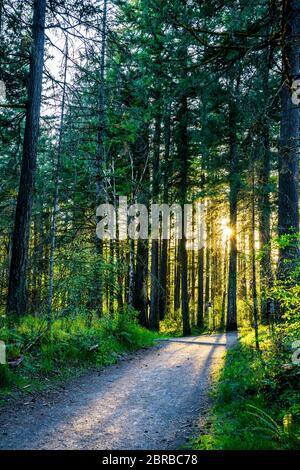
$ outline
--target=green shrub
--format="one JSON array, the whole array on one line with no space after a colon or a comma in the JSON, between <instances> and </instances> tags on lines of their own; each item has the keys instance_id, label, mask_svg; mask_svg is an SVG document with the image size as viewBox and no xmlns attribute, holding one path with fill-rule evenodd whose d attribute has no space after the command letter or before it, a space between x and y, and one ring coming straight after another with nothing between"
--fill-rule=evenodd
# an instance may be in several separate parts
<instances>
[{"instance_id":1,"label":"green shrub","mask_svg":"<svg viewBox=\"0 0 300 470\"><path fill-rule=\"evenodd\" d=\"M236 449L258 450L263 449L300 449L300 395L299 380L300 366L289 364L291 350L287 347L287 338L286 333L279 333L269 336L265 328L260 337L261 353L257 352L254 347L254 337L253 333L245 335L241 338L238 345L227 352L224 367L219 374L213 391L214 405L211 411L212 424L208 431L193 442L196 449L219 449L223 450Z\"/></svg>"},{"instance_id":2,"label":"green shrub","mask_svg":"<svg viewBox=\"0 0 300 470\"><path fill-rule=\"evenodd\" d=\"M177 337L182 336L182 321L179 319L167 318L166 318L160 322L159 329L162 335L165 336L170 336Z\"/></svg>"},{"instance_id":3,"label":"green shrub","mask_svg":"<svg viewBox=\"0 0 300 470\"><path fill-rule=\"evenodd\" d=\"M7 389L5 388L9 387L12 381L12 374L7 365L0 365L0 388Z\"/></svg>"},{"instance_id":4,"label":"green shrub","mask_svg":"<svg viewBox=\"0 0 300 470\"><path fill-rule=\"evenodd\" d=\"M18 325L13 328L9 326L7 322L3 323L0 332L0 339L6 342L8 362L22 358L21 365L12 371L8 366L1 366L0 373L0 389L24 386L24 382L33 386L40 386L44 376L60 377L76 368L80 369L91 365L100 367L116 362L120 354L126 351L152 345L156 335L138 325L136 319L136 312L129 309L113 317L106 315L100 319L90 314L78 315L72 318L68 317L58 318L53 321L50 335L48 332L45 320L30 316L23 317Z\"/></svg>"}]
</instances>

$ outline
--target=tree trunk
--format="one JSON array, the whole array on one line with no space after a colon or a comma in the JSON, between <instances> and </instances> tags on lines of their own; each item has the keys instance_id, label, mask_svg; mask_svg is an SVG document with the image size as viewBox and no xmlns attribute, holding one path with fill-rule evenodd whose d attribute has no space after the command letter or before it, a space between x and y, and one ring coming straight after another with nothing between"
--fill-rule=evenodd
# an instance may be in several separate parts
<instances>
[{"instance_id":1,"label":"tree trunk","mask_svg":"<svg viewBox=\"0 0 300 470\"><path fill-rule=\"evenodd\" d=\"M273 301L269 298L268 293L273 285L274 279L272 268L270 240L271 242L270 225L271 210L270 199L270 162L271 158L270 143L270 131L268 121L265 116L261 125L262 130L260 138L260 150L257 173L259 190L257 194L258 200L259 236L260 249L261 253L260 262L260 275L261 297L261 313L263 323L269 323L270 317L274 310ZM271 66L271 52L269 47L266 54L266 67L263 76L263 93L266 101L264 106L267 106L269 95L269 73Z\"/></svg>"},{"instance_id":2,"label":"tree trunk","mask_svg":"<svg viewBox=\"0 0 300 470\"><path fill-rule=\"evenodd\" d=\"M158 330L159 326L159 239L152 239L151 248L151 289L150 312L150 316L149 325L151 330ZM153 203L158 203L159 191L159 167L160 155L161 133L161 120L162 118L159 110L155 120L155 126L153 142L153 162L152 169L153 173L152 178L153 181L152 186L152 199ZM157 101L160 97L158 94Z\"/></svg>"},{"instance_id":3,"label":"tree trunk","mask_svg":"<svg viewBox=\"0 0 300 470\"><path fill-rule=\"evenodd\" d=\"M44 60L45 22L46 0L35 0L33 10L33 25L32 29L33 41L30 63L30 70L28 86L28 102L26 112L26 119L24 135L22 164L13 235L12 254L10 269L7 308L7 313L20 316L26 313L27 307L27 297L26 274L28 258L28 251L34 182L36 167L37 149L39 132L42 84L42 79Z\"/></svg>"},{"instance_id":4,"label":"tree trunk","mask_svg":"<svg viewBox=\"0 0 300 470\"><path fill-rule=\"evenodd\" d=\"M149 248L149 244L148 239L145 240L140 238L137 240L136 261L134 277L133 299L132 304L134 309L139 313L138 318L139 324L145 327L149 327L148 310L148 282L149 260L149 256L148 252ZM143 123L139 131L133 150L134 159L136 167L141 169L139 175L139 180L142 186L140 193L136 195L138 202L145 205L149 205L149 190L150 176L148 160L149 152L149 127L148 123ZM146 109L148 103L143 103L143 105Z\"/></svg>"},{"instance_id":5,"label":"tree trunk","mask_svg":"<svg viewBox=\"0 0 300 470\"><path fill-rule=\"evenodd\" d=\"M178 122L177 143L178 158L181 172L181 178L179 192L180 203L183 209L187 199L188 155L189 150L188 145L188 103L186 94L182 95L177 115ZM184 227L184 216L182 219L182 237L179 241L180 264L181 272L181 303L182 315L183 335L189 335L191 332L190 326L189 309L188 277L188 261L186 243L186 239ZM187 52L185 49L184 56L186 56Z\"/></svg>"},{"instance_id":6,"label":"tree trunk","mask_svg":"<svg viewBox=\"0 0 300 470\"><path fill-rule=\"evenodd\" d=\"M175 271L174 275L175 279L174 288L174 313L176 314L180 307L180 295L181 281L181 277L180 273L181 273L179 257L179 242L175 241L176 245L175 246L175 256L174 263Z\"/></svg>"},{"instance_id":7,"label":"tree trunk","mask_svg":"<svg viewBox=\"0 0 300 470\"><path fill-rule=\"evenodd\" d=\"M53 207L51 224L50 241L50 253L49 276L48 310L48 315L47 319L48 325L48 330L51 331L52 319L53 286L54 265L54 261L56 242L56 221L58 212L59 194L59 186L61 163L62 141L63 135L64 117L65 111L66 89L66 82L68 62L68 42L66 38L65 49L65 63L63 81L62 99L61 108L60 123L58 141L57 154L57 158L55 176L55 183L53 203Z\"/></svg>"},{"instance_id":8,"label":"tree trunk","mask_svg":"<svg viewBox=\"0 0 300 470\"><path fill-rule=\"evenodd\" d=\"M122 312L124 307L123 296L124 275L123 273L124 267L123 256L123 252L122 245L119 240L116 245L116 254L117 276L118 283L117 290L117 294L118 312L120 313Z\"/></svg>"},{"instance_id":9,"label":"tree trunk","mask_svg":"<svg viewBox=\"0 0 300 470\"><path fill-rule=\"evenodd\" d=\"M265 124L263 128L262 143L262 157L259 163L258 174L258 183L259 187L258 196L259 233L259 241L261 253L260 264L261 299L261 307L262 319L264 323L268 323L273 310L273 302L268 296L268 292L273 284L273 276L271 258L271 251L270 242L271 238L270 231L270 219L271 213L269 188L270 166L270 155L269 132L267 124Z\"/></svg>"},{"instance_id":10,"label":"tree trunk","mask_svg":"<svg viewBox=\"0 0 300 470\"><path fill-rule=\"evenodd\" d=\"M252 183L251 218L251 223L250 236L251 240L250 242L251 250L251 254L252 288L252 295L253 315L255 335L255 339L256 349L259 350L258 329L258 305L257 292L256 269L256 260L255 237L255 173L253 167L252 172Z\"/></svg>"},{"instance_id":11,"label":"tree trunk","mask_svg":"<svg viewBox=\"0 0 300 470\"><path fill-rule=\"evenodd\" d=\"M167 278L168 256L168 239L163 239L161 243L161 248L160 267L160 271L159 294L159 309L160 319L162 320L165 318L166 312L167 288Z\"/></svg>"},{"instance_id":12,"label":"tree trunk","mask_svg":"<svg viewBox=\"0 0 300 470\"><path fill-rule=\"evenodd\" d=\"M210 221L209 219L211 215L209 211L209 205L207 209L206 233L206 237L205 260L205 320L208 325L209 323L209 317L210 295L210 286L211 266L211 246L210 248L211 240L211 234Z\"/></svg>"},{"instance_id":13,"label":"tree trunk","mask_svg":"<svg viewBox=\"0 0 300 470\"><path fill-rule=\"evenodd\" d=\"M203 299L204 293L204 275L203 277L204 271L204 247L201 247L199 251L198 252L198 292L197 313L197 326L201 329L204 325L204 303Z\"/></svg>"},{"instance_id":14,"label":"tree trunk","mask_svg":"<svg viewBox=\"0 0 300 470\"><path fill-rule=\"evenodd\" d=\"M230 227L231 231L229 247L229 260L228 283L227 321L226 330L229 331L233 331L237 330L237 305L236 301L237 295L237 209L239 185L239 178L237 164L238 166L238 150L237 145L235 111L232 105L231 107L229 118L229 130L230 170L229 180L230 190L229 199L230 221Z\"/></svg>"},{"instance_id":15,"label":"tree trunk","mask_svg":"<svg viewBox=\"0 0 300 470\"><path fill-rule=\"evenodd\" d=\"M222 295L221 316L220 327L222 331L225 327L225 321L226 301L227 281L227 277L228 257L228 237L226 234L225 245L224 255L223 276L223 290Z\"/></svg>"},{"instance_id":16,"label":"tree trunk","mask_svg":"<svg viewBox=\"0 0 300 470\"><path fill-rule=\"evenodd\" d=\"M280 141L279 164L279 196L278 203L279 207L278 226L278 230L279 236L286 235L298 235L299 231L299 169L298 165L299 159L298 155L299 147L299 113L298 104L294 104L292 100L292 87L294 79L299 79L299 68L300 46L299 38L300 34L300 0L283 1L282 21L283 41L282 57L283 63L283 85L281 91L281 118ZM294 271L296 262L299 260L299 240L294 240L286 246L280 248L278 266L278 275L279 279L287 279Z\"/></svg>"},{"instance_id":17,"label":"tree trunk","mask_svg":"<svg viewBox=\"0 0 300 470\"><path fill-rule=\"evenodd\" d=\"M98 124L97 147L95 162L95 168L96 174L95 178L96 182L96 207L105 202L104 172L105 160L105 154L104 141L106 129L105 91L105 71L106 49L107 23L107 8L108 0L103 0L102 22L101 26L102 30L101 35L101 45L100 62L99 79L98 102ZM97 315L101 317L103 313L103 278L101 270L101 264L103 256L103 241L96 237L96 267L95 274L96 278L95 283L95 298ZM98 216L95 223L99 222Z\"/></svg>"},{"instance_id":18,"label":"tree trunk","mask_svg":"<svg viewBox=\"0 0 300 470\"><path fill-rule=\"evenodd\" d=\"M191 274L190 285L191 285L190 289L191 295L190 299L191 303L191 316L193 320L193 321L194 326L197 322L197 316L195 319L195 296L196 288L195 286L196 282L195 273L196 275L195 256L195 251L196 250L192 249L191 258L190 268Z\"/></svg>"},{"instance_id":19,"label":"tree trunk","mask_svg":"<svg viewBox=\"0 0 300 470\"><path fill-rule=\"evenodd\" d=\"M139 312L138 320L141 325L145 327L149 327L148 314L148 240L138 239L137 244L136 264L135 277L134 289L133 304L134 309Z\"/></svg>"},{"instance_id":20,"label":"tree trunk","mask_svg":"<svg viewBox=\"0 0 300 470\"><path fill-rule=\"evenodd\" d=\"M134 240L130 239L129 242L129 273L128 294L128 305L132 307L133 305L134 290L135 264L135 247Z\"/></svg>"},{"instance_id":21,"label":"tree trunk","mask_svg":"<svg viewBox=\"0 0 300 470\"><path fill-rule=\"evenodd\" d=\"M160 272L159 299L159 309L160 319L163 320L166 315L166 308L168 293L168 260L169 254L168 250L169 244L167 239L162 239L161 242ZM164 122L164 141L165 145L164 158L164 170L163 193L164 198L163 203L168 204L168 182L170 158L171 129L170 115L170 111L168 108Z\"/></svg>"}]
</instances>

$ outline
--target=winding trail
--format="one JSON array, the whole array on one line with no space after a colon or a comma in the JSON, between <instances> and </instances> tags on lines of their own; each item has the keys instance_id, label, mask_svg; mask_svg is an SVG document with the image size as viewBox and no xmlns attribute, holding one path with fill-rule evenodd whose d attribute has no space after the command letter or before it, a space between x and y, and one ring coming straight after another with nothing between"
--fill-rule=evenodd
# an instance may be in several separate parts
<instances>
[{"instance_id":1,"label":"winding trail","mask_svg":"<svg viewBox=\"0 0 300 470\"><path fill-rule=\"evenodd\" d=\"M26 403L18 403L11 408L2 410L0 417L0 449L68 449L139 450L176 449L185 443L189 437L198 434L208 409L211 374L215 367L221 367L225 350L236 343L236 333L182 338L159 341L155 347L128 355L116 365L107 367L98 372L91 371L53 392L33 398Z\"/></svg>"}]
</instances>

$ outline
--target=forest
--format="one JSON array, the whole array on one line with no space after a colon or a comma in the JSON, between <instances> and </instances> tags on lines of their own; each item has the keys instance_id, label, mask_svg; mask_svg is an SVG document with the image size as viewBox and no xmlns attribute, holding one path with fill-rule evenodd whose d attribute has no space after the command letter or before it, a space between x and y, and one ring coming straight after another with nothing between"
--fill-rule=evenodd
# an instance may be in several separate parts
<instances>
[{"instance_id":1,"label":"forest","mask_svg":"<svg viewBox=\"0 0 300 470\"><path fill-rule=\"evenodd\" d=\"M0 8L0 374L0 409L14 393L39 394L47 383L67 381L81 369L113 365L122 355L174 338L232 338L238 330L238 343L226 352L224 365L214 379L214 403L209 412L212 423L193 438L193 449L300 449L300 292L299 199L300 0L0 0ZM144 209L149 213L145 232L142 217ZM178 218L173 208L186 209ZM121 201L127 202L121 214Z\"/></svg>"}]
</instances>

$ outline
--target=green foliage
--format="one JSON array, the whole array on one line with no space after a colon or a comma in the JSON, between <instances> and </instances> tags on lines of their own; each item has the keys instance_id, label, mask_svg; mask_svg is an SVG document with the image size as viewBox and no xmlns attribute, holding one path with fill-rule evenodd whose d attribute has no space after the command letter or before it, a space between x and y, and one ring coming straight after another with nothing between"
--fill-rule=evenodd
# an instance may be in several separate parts
<instances>
[{"instance_id":1,"label":"green foliage","mask_svg":"<svg viewBox=\"0 0 300 470\"><path fill-rule=\"evenodd\" d=\"M170 336L177 337L182 336L182 323L180 319L176 318L177 319L166 318L160 322L159 329L160 333L164 336Z\"/></svg>"},{"instance_id":2,"label":"green foliage","mask_svg":"<svg viewBox=\"0 0 300 470\"><path fill-rule=\"evenodd\" d=\"M43 377L54 378L63 377L89 366L102 367L116 362L121 354L125 352L152 345L156 335L151 332L140 327L135 320L136 313L132 311L126 311L113 317L107 315L100 319L94 317L87 319L86 315L78 315L74 318L59 318L53 322L51 334L47 333L46 323L42 319L30 316L24 317L19 324L14 327L3 325L1 329L0 338L7 344L7 359L9 363L22 359L19 367L11 368L6 365L0 367L0 389L6 389L23 388L25 384L30 384L31 388L40 388L39 382Z\"/></svg>"},{"instance_id":3,"label":"green foliage","mask_svg":"<svg viewBox=\"0 0 300 470\"><path fill-rule=\"evenodd\" d=\"M6 365L0 365L0 389L3 389L9 386L12 382L12 376L11 371L10 371L8 366Z\"/></svg>"},{"instance_id":4,"label":"green foliage","mask_svg":"<svg viewBox=\"0 0 300 470\"><path fill-rule=\"evenodd\" d=\"M277 307L277 318L274 320L280 320L281 328L290 339L299 339L300 331L300 262L292 260L293 268L285 278L278 278L272 287L267 293L268 297L272 299ZM293 248L298 249L299 245L299 234L287 234L274 239L274 247L278 249Z\"/></svg>"},{"instance_id":5,"label":"green foliage","mask_svg":"<svg viewBox=\"0 0 300 470\"><path fill-rule=\"evenodd\" d=\"M280 309L281 313L281 321L284 321L290 334L293 330L294 335L299 337L300 331L300 284L293 282L293 278L288 278L290 279L277 280L272 289L270 290L269 295L276 302Z\"/></svg>"},{"instance_id":6,"label":"green foliage","mask_svg":"<svg viewBox=\"0 0 300 470\"><path fill-rule=\"evenodd\" d=\"M212 410L212 424L209 432L202 435L194 442L195 448L202 449L245 449L249 450L258 449L300 449L300 416L298 403L300 399L300 367L291 363L291 349L287 348L286 337L280 336L279 332L271 336L264 329L260 337L261 353L257 352L254 347L254 337L252 333L244 335L237 346L227 352L225 365L217 379L214 391L215 404Z\"/></svg>"}]
</instances>

